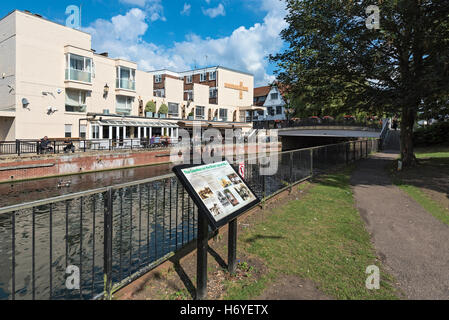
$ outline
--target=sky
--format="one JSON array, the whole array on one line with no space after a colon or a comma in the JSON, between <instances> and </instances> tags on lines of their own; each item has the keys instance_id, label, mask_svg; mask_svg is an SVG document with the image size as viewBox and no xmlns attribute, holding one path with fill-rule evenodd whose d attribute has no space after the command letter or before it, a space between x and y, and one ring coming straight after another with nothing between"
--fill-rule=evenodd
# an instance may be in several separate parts
<instances>
[{"instance_id":1,"label":"sky","mask_svg":"<svg viewBox=\"0 0 449 320\"><path fill-rule=\"evenodd\" d=\"M70 5L82 6L82 30L92 34L92 48L99 52L108 52L111 57L122 58L137 62L141 70L148 71L164 69L175 71L184 71L192 69L218 65L251 73L255 78L255 86L266 85L274 80L273 71L276 67L269 62L267 56L282 51L285 46L279 34L287 25L284 19L286 12L283 0L64 0L55 1L45 0L35 1L29 0L11 0L0 2L0 18L17 9L37 13L50 20L62 24L67 22L66 8Z\"/></svg>"}]
</instances>

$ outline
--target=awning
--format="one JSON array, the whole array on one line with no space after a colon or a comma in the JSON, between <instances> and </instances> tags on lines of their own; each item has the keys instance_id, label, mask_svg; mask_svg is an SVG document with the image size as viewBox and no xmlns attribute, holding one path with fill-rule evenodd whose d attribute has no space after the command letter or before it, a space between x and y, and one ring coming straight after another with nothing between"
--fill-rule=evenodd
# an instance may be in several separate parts
<instances>
[{"instance_id":1,"label":"awning","mask_svg":"<svg viewBox=\"0 0 449 320\"><path fill-rule=\"evenodd\" d=\"M252 127L252 123L238 123L226 122L206 121L181 121L177 124L181 127L188 128L192 128L196 125L200 126L203 128L207 128L212 127L210 128L225 129L241 128L248 127Z\"/></svg>"},{"instance_id":2,"label":"awning","mask_svg":"<svg viewBox=\"0 0 449 320\"><path fill-rule=\"evenodd\" d=\"M160 121L148 121L142 122L144 121L122 120L102 120L98 122L98 123L103 126L111 126L132 127L151 127L172 128L179 128L179 127L176 123Z\"/></svg>"},{"instance_id":3,"label":"awning","mask_svg":"<svg viewBox=\"0 0 449 320\"><path fill-rule=\"evenodd\" d=\"M265 109L266 108L255 106L250 106L246 107L239 107L239 110L242 111L264 111Z\"/></svg>"},{"instance_id":4,"label":"awning","mask_svg":"<svg viewBox=\"0 0 449 320\"><path fill-rule=\"evenodd\" d=\"M206 127L210 127L209 126L210 123L206 121L179 121L178 124L181 127L186 127L188 128L196 126Z\"/></svg>"}]
</instances>

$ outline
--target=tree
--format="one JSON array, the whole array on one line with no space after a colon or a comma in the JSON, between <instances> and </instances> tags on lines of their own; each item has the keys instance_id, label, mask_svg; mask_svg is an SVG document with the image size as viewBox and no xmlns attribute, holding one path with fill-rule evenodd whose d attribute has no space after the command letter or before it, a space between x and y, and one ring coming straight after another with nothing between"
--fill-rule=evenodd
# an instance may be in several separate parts
<instances>
[{"instance_id":1,"label":"tree","mask_svg":"<svg viewBox=\"0 0 449 320\"><path fill-rule=\"evenodd\" d=\"M148 101L145 108L145 112L149 112L154 113L156 112L156 103L153 101Z\"/></svg>"},{"instance_id":2,"label":"tree","mask_svg":"<svg viewBox=\"0 0 449 320\"><path fill-rule=\"evenodd\" d=\"M160 106L159 111L159 113L162 114L168 114L168 106L164 103Z\"/></svg>"},{"instance_id":3,"label":"tree","mask_svg":"<svg viewBox=\"0 0 449 320\"><path fill-rule=\"evenodd\" d=\"M286 19L289 25L280 35L290 45L285 51L269 58L278 64L277 79L286 84L301 103L302 107L320 111L324 107L341 112L355 112L360 111L377 114L401 115L401 156L405 166L413 165L415 161L413 142L413 128L419 112L426 113L429 108L435 109L435 103L442 110L447 112L449 85L449 0L390 0L378 1L380 29L371 28L371 17L367 19L373 12L366 10L374 1L363 0L359 1L345 0L334 1L324 0L286 0L288 13Z\"/></svg>"}]
</instances>

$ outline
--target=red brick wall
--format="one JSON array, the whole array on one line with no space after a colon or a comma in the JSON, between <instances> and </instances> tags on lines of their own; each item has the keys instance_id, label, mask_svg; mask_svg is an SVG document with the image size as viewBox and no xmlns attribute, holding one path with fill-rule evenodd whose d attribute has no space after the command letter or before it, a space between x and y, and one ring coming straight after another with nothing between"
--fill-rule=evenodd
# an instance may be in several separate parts
<instances>
[{"instance_id":1,"label":"red brick wall","mask_svg":"<svg viewBox=\"0 0 449 320\"><path fill-rule=\"evenodd\" d=\"M0 168L24 166L49 165L55 164L53 166L36 168L16 169L0 171L0 182L27 180L31 179L74 174L99 171L128 168L166 163L170 162L170 150L159 150L157 151L117 152L103 152L99 154L80 154L62 155L24 156L20 158L14 157L0 159ZM245 144L245 153L248 153L248 146ZM253 153L256 149L252 148L249 152ZM280 144L278 148L280 151Z\"/></svg>"}]
</instances>

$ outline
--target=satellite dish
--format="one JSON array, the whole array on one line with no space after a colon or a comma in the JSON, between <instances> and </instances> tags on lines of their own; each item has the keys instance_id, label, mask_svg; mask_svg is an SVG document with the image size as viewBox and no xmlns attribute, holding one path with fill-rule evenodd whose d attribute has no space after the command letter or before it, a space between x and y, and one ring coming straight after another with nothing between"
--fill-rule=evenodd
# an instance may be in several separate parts
<instances>
[{"instance_id":1,"label":"satellite dish","mask_svg":"<svg viewBox=\"0 0 449 320\"><path fill-rule=\"evenodd\" d=\"M22 99L22 104L24 108L28 107L29 103L30 104L28 100L25 98Z\"/></svg>"}]
</instances>

